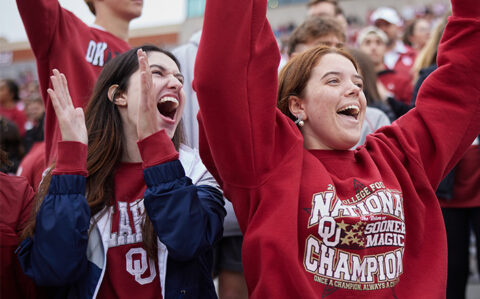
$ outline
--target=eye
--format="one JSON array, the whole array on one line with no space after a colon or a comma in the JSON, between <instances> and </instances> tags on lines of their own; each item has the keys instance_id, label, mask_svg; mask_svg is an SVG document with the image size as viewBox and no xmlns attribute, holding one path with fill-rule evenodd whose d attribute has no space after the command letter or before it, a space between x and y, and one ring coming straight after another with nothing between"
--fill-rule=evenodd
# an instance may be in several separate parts
<instances>
[{"instance_id":1,"label":"eye","mask_svg":"<svg viewBox=\"0 0 480 299\"><path fill-rule=\"evenodd\" d=\"M181 75L177 75L176 77L181 84L183 85L184 83L184 77Z\"/></svg>"},{"instance_id":2,"label":"eye","mask_svg":"<svg viewBox=\"0 0 480 299\"><path fill-rule=\"evenodd\" d=\"M363 89L363 83L361 82L354 84L359 87L361 89Z\"/></svg>"},{"instance_id":3,"label":"eye","mask_svg":"<svg viewBox=\"0 0 480 299\"><path fill-rule=\"evenodd\" d=\"M156 75L163 76L163 73L161 71L157 70L152 70L152 75Z\"/></svg>"},{"instance_id":4,"label":"eye","mask_svg":"<svg viewBox=\"0 0 480 299\"><path fill-rule=\"evenodd\" d=\"M339 79L335 78L330 78L332 79L328 79L327 84L334 85L339 83L340 82Z\"/></svg>"}]
</instances>

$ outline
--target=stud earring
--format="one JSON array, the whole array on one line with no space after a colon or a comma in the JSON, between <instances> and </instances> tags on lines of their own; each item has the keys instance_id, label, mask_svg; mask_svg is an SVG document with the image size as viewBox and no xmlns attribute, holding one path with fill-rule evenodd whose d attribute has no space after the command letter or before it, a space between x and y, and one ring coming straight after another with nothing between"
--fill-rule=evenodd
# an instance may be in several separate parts
<instances>
[{"instance_id":1,"label":"stud earring","mask_svg":"<svg viewBox=\"0 0 480 299\"><path fill-rule=\"evenodd\" d=\"M300 113L298 116L297 114L297 119L294 123L298 125L299 127L303 127L304 125L304 121L302 120L302 116Z\"/></svg>"}]
</instances>

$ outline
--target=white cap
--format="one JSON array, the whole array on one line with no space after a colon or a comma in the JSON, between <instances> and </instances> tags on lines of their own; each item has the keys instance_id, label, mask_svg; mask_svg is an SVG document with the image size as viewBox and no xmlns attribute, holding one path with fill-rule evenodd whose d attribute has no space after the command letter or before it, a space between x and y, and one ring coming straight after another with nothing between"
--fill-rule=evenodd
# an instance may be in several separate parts
<instances>
[{"instance_id":1,"label":"white cap","mask_svg":"<svg viewBox=\"0 0 480 299\"><path fill-rule=\"evenodd\" d=\"M403 22L396 11L392 8L388 7L379 7L374 11L370 17L370 20L374 25L376 21L381 19L386 21L392 24L394 24L398 26L402 26Z\"/></svg>"},{"instance_id":2,"label":"white cap","mask_svg":"<svg viewBox=\"0 0 480 299\"><path fill-rule=\"evenodd\" d=\"M385 44L388 42L388 38L386 34L380 29L374 26L370 26L363 28L358 34L357 39L356 41L358 45L361 45L363 41L368 34L376 34Z\"/></svg>"}]
</instances>

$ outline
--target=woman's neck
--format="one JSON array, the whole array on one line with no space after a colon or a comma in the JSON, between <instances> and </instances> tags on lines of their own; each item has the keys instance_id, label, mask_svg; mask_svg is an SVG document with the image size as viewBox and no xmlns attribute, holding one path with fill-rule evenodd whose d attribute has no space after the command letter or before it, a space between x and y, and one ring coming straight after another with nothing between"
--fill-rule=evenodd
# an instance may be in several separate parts
<instances>
[{"instance_id":1,"label":"woman's neck","mask_svg":"<svg viewBox=\"0 0 480 299\"><path fill-rule=\"evenodd\" d=\"M137 144L137 139L138 141L136 128L129 127L124 125L124 148L121 161L124 162L135 163L142 162L142 159Z\"/></svg>"},{"instance_id":2,"label":"woman's neck","mask_svg":"<svg viewBox=\"0 0 480 299\"><path fill-rule=\"evenodd\" d=\"M101 16L97 16L94 24L101 27L110 33L127 42L128 38L129 26L129 21L111 15L106 14Z\"/></svg>"}]
</instances>

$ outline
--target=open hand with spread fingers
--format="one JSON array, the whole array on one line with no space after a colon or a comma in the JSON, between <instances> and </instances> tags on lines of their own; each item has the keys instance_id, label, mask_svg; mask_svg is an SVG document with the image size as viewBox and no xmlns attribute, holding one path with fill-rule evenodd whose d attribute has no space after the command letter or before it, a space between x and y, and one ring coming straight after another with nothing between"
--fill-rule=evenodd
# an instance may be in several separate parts
<instances>
[{"instance_id":1,"label":"open hand with spread fingers","mask_svg":"<svg viewBox=\"0 0 480 299\"><path fill-rule=\"evenodd\" d=\"M88 144L88 138L83 109L74 107L70 96L66 77L56 69L53 69L53 74L50 78L53 86L53 91L50 87L47 91L52 101L59 125L62 137L62 141L76 141L84 144Z\"/></svg>"},{"instance_id":2,"label":"open hand with spread fingers","mask_svg":"<svg viewBox=\"0 0 480 299\"><path fill-rule=\"evenodd\" d=\"M152 75L148 61L147 55L141 48L137 52L140 74L140 82L141 88L140 99L138 109L137 130L138 138L142 139L162 129L159 125L160 121L157 108L157 101L152 91L153 84Z\"/></svg>"}]
</instances>

